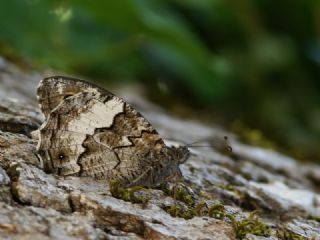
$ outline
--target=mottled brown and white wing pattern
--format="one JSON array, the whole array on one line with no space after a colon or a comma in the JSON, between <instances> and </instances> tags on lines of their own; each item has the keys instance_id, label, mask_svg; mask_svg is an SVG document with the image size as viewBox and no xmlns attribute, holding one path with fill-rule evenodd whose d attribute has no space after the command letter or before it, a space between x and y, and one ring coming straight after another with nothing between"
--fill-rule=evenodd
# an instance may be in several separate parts
<instances>
[{"instance_id":1,"label":"mottled brown and white wing pattern","mask_svg":"<svg viewBox=\"0 0 320 240\"><path fill-rule=\"evenodd\" d=\"M37 96L39 103L40 108L46 118L53 109L63 102L63 100L78 93L83 92L97 92L106 96L112 96L113 94L102 88L91 83L86 82L82 80L77 79L68 77L56 76L52 76L54 77L49 77L42 80L39 84L37 91Z\"/></svg>"},{"instance_id":2,"label":"mottled brown and white wing pattern","mask_svg":"<svg viewBox=\"0 0 320 240\"><path fill-rule=\"evenodd\" d=\"M140 185L153 186L160 183L172 175L181 174L177 165L188 157L188 150L184 148L170 148L166 146L157 132L145 118L121 98L99 87L83 81L62 77L53 77L41 80L38 90L38 99L46 120L39 130L40 134L38 146L38 154L46 171L56 173L60 175L71 175L90 176L101 179L116 179L128 185Z\"/></svg>"}]
</instances>

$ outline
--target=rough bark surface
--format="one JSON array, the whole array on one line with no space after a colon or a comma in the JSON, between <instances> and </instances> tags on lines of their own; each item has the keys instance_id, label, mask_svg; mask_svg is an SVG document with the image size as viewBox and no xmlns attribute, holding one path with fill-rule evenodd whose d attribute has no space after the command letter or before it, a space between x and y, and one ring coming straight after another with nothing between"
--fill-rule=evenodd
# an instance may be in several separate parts
<instances>
[{"instance_id":1,"label":"rough bark surface","mask_svg":"<svg viewBox=\"0 0 320 240\"><path fill-rule=\"evenodd\" d=\"M125 89L119 94L143 112L161 135L167 138L186 142L209 137L213 140L225 135L229 136L233 152L229 154L220 150L217 141L208 140L206 144L213 143L211 148L191 148L192 156L181 168L189 191L182 191L178 188L156 189L116 189L105 182L83 177L61 177L43 172L35 153L37 141L31 138L31 132L39 127L44 118L36 105L35 92L38 81L49 74L24 72L1 58L0 61L0 239L226 239L320 239L320 166L301 164L294 159L272 151L240 143L235 136L220 129L206 126L197 122L173 118L159 108Z\"/></svg>"}]
</instances>

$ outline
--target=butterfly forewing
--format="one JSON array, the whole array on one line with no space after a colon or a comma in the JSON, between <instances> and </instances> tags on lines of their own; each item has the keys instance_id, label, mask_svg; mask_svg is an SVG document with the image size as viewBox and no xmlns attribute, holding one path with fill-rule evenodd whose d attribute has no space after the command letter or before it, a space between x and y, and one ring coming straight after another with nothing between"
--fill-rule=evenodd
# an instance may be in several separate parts
<instances>
[{"instance_id":1,"label":"butterfly forewing","mask_svg":"<svg viewBox=\"0 0 320 240\"><path fill-rule=\"evenodd\" d=\"M81 92L92 92L94 91L102 93L106 96L112 96L113 94L102 88L91 83L86 82L82 80L77 79L68 77L56 76L45 78L39 83L37 91L37 95L40 107L46 118L51 111L67 98Z\"/></svg>"}]
</instances>

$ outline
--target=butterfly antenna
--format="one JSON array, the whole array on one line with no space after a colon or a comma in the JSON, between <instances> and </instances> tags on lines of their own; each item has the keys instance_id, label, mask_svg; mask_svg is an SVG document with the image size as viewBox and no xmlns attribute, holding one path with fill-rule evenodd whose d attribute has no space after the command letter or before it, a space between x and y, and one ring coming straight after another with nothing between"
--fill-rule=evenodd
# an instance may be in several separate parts
<instances>
[{"instance_id":1,"label":"butterfly antenna","mask_svg":"<svg viewBox=\"0 0 320 240\"><path fill-rule=\"evenodd\" d=\"M190 143L186 144L187 147L212 147L213 144L210 142L215 142L219 140L216 140L212 141L212 139L208 137L204 138ZM194 144L202 143L206 143L205 142L210 144L208 145L196 145Z\"/></svg>"},{"instance_id":2,"label":"butterfly antenna","mask_svg":"<svg viewBox=\"0 0 320 240\"><path fill-rule=\"evenodd\" d=\"M227 135L222 138L220 137L214 137L212 138L208 137L204 139L195 141L185 145L188 147L197 148L213 147L214 148L221 149L227 152L232 152L232 148L229 144ZM208 145L194 145L202 142L206 142L210 144Z\"/></svg>"},{"instance_id":3,"label":"butterfly antenna","mask_svg":"<svg viewBox=\"0 0 320 240\"><path fill-rule=\"evenodd\" d=\"M195 145L193 144L202 143L206 141L204 140L200 140L196 141L186 144L187 147L192 147L190 146L194 147Z\"/></svg>"}]
</instances>

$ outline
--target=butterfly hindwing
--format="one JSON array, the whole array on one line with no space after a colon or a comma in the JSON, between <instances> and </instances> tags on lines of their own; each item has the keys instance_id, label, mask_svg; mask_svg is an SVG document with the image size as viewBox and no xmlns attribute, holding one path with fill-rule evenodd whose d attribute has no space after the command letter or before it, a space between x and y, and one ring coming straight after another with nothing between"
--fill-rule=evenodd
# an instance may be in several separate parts
<instances>
[{"instance_id":1,"label":"butterfly hindwing","mask_svg":"<svg viewBox=\"0 0 320 240\"><path fill-rule=\"evenodd\" d=\"M38 147L38 154L42 160L45 170L63 175L73 174L108 179L118 179L128 184L133 182L144 181L143 178L155 178L151 172L168 165L172 159L170 152L157 132L145 118L121 98L116 96L101 88L86 82L60 77L45 78L40 84L38 92L42 110L46 116L46 120L40 129L40 137ZM51 91L47 90L50 85ZM152 185L147 183L143 185Z\"/></svg>"}]
</instances>

